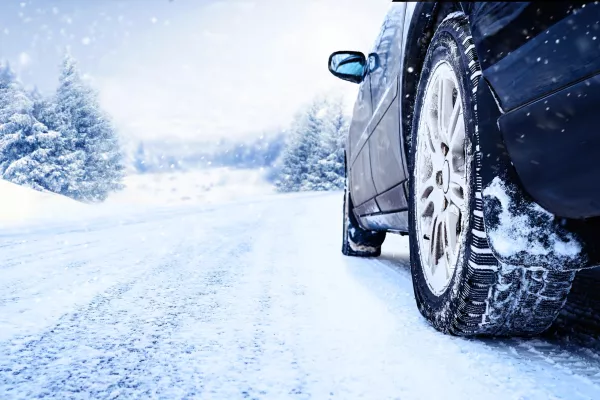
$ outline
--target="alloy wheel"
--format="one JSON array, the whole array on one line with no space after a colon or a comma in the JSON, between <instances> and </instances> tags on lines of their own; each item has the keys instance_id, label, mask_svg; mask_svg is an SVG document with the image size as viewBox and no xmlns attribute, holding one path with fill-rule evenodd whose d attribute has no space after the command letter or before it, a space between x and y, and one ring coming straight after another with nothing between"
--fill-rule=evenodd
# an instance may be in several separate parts
<instances>
[{"instance_id":1,"label":"alloy wheel","mask_svg":"<svg viewBox=\"0 0 600 400\"><path fill-rule=\"evenodd\" d=\"M465 140L466 136L461 95L456 75L449 63L441 61L435 68L427 85L421 116L418 126L418 145L416 156L416 170L415 191L417 231L421 261L425 278L432 293L438 296L445 292L453 277L465 231L467 218L466 201L468 195L467 172L467 162Z\"/></svg>"}]
</instances>

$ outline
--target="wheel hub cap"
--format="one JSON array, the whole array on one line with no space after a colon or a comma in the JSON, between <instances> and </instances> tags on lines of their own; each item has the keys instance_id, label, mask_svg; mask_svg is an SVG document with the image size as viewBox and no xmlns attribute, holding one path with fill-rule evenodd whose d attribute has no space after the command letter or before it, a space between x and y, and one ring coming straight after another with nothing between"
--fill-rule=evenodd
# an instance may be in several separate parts
<instances>
[{"instance_id":1,"label":"wheel hub cap","mask_svg":"<svg viewBox=\"0 0 600 400\"><path fill-rule=\"evenodd\" d=\"M466 201L468 194L467 176L466 137L461 94L456 75L451 66L443 60L434 68L426 89L417 134L415 191L416 225L419 250L424 275L431 292L438 296L445 292L451 282L457 263L467 219Z\"/></svg>"}]
</instances>

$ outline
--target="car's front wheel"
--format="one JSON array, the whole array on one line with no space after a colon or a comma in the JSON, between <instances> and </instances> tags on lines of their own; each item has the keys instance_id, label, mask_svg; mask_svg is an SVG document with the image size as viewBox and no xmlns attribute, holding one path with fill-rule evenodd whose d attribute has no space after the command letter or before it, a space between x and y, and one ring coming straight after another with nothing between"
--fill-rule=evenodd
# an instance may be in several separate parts
<instances>
[{"instance_id":1,"label":"car's front wheel","mask_svg":"<svg viewBox=\"0 0 600 400\"><path fill-rule=\"evenodd\" d=\"M413 124L409 162L411 174L409 183L410 197L410 255L416 302L421 313L435 327L441 331L461 335L532 335L545 330L553 321L563 305L574 277L575 272L557 272L546 266L513 266L500 263L489 248L483 217L480 171L482 158L478 140L476 92L481 73L467 21L463 15L443 22L436 31L427 52L418 87Z\"/></svg>"}]
</instances>

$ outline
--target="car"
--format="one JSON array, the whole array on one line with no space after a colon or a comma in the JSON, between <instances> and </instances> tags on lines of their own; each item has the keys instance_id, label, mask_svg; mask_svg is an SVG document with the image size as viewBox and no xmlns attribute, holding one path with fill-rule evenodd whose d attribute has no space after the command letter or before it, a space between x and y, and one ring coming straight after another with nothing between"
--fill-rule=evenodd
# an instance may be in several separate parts
<instances>
[{"instance_id":1,"label":"car","mask_svg":"<svg viewBox=\"0 0 600 400\"><path fill-rule=\"evenodd\" d=\"M533 336L547 330L563 307L577 271L600 264L600 83L600 5L596 2L392 2L371 54L354 51L338 51L330 55L327 68L337 77L360 85L345 146L346 175L342 253L348 256L379 257L387 232L409 235L411 272L416 303L421 314L438 330L454 335Z\"/></svg>"}]
</instances>

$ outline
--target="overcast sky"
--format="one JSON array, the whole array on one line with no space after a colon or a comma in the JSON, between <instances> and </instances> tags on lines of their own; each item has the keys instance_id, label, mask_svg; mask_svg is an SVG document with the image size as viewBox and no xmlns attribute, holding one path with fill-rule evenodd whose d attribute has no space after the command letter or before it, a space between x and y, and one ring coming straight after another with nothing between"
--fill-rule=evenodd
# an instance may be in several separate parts
<instances>
[{"instance_id":1,"label":"overcast sky","mask_svg":"<svg viewBox=\"0 0 600 400\"><path fill-rule=\"evenodd\" d=\"M368 52L374 41L390 0L170 0L0 0L0 59L8 59L26 85L37 85L44 95L52 93L56 85L61 56L67 47L98 90L103 107L109 112L122 134L130 138L200 140L223 137L237 138L286 125L298 108L319 92L342 91L353 100L357 86L334 78L326 69L327 56L334 50L347 49Z\"/></svg>"}]
</instances>

